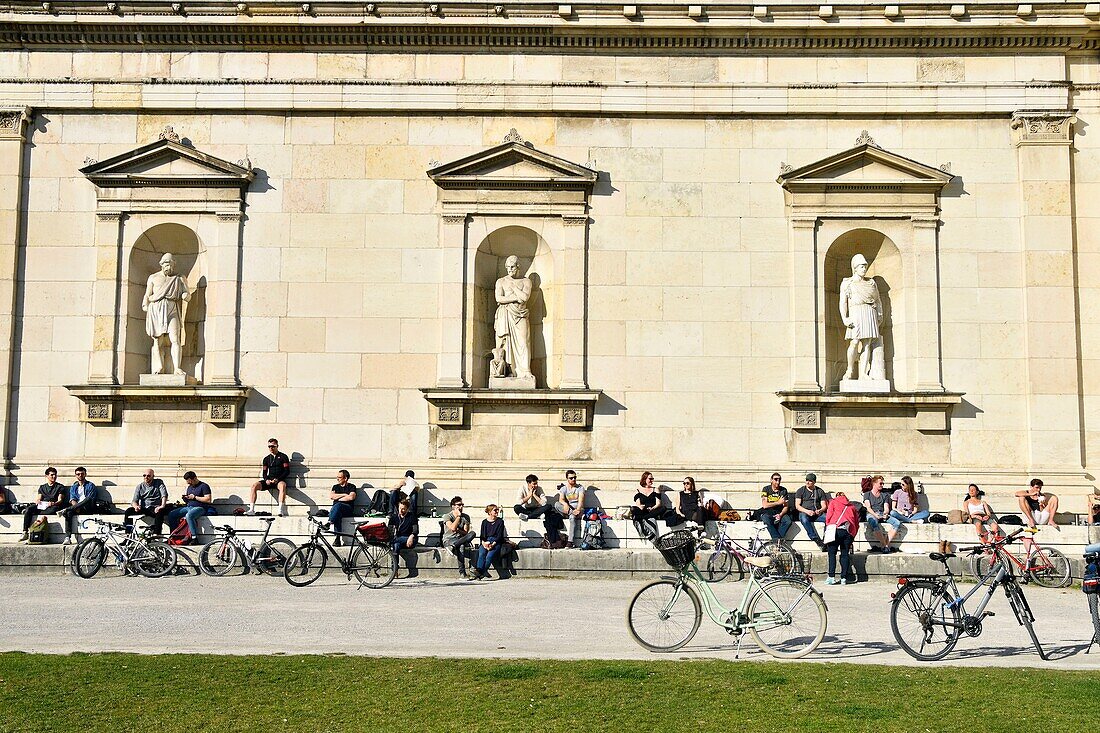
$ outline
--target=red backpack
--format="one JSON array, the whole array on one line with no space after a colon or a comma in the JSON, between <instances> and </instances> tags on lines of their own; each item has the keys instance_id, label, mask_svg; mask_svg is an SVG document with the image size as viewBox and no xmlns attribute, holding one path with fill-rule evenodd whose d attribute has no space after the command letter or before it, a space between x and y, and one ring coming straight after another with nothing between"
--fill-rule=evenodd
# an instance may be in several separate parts
<instances>
[{"instance_id":1,"label":"red backpack","mask_svg":"<svg viewBox=\"0 0 1100 733\"><path fill-rule=\"evenodd\" d=\"M357 529L367 543L376 543L385 544L390 541L390 535L389 530L386 524L381 522L359 524Z\"/></svg>"},{"instance_id":2,"label":"red backpack","mask_svg":"<svg viewBox=\"0 0 1100 733\"><path fill-rule=\"evenodd\" d=\"M167 539L167 543L171 545L184 545L190 542L193 538L186 519L182 519L172 531Z\"/></svg>"}]
</instances>

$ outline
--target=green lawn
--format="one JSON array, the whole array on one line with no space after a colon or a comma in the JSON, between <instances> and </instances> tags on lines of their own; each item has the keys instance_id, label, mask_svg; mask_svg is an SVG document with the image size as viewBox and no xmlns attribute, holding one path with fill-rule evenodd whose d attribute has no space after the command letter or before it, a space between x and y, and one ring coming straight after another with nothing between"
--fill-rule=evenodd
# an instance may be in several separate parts
<instances>
[{"instance_id":1,"label":"green lawn","mask_svg":"<svg viewBox=\"0 0 1100 733\"><path fill-rule=\"evenodd\" d=\"M710 661L597 662L388 659L317 656L240 657L181 655L143 656L115 654L36 655L0 653L0 731L138 731L153 733L176 731L478 731L620 731L624 733L737 731L960 731L970 733L1012 730L1095 731L1100 673L940 667L905 668L839 664L795 664Z\"/></svg>"}]
</instances>

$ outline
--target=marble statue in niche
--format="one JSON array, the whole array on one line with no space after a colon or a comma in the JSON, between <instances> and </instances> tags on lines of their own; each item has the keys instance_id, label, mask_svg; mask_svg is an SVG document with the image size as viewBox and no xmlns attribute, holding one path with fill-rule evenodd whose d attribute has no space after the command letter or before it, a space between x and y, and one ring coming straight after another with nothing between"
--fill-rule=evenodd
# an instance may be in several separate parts
<instances>
[{"instance_id":1,"label":"marble statue in niche","mask_svg":"<svg viewBox=\"0 0 1100 733\"><path fill-rule=\"evenodd\" d=\"M882 332L884 311L883 304L876 282L867 276L869 266L865 256L857 253L851 260L852 276L844 279L840 285L839 304L841 319L846 329L844 338L850 342L847 351L847 368L840 385L841 392L890 392L890 387L885 372Z\"/></svg>"},{"instance_id":2,"label":"marble statue in niche","mask_svg":"<svg viewBox=\"0 0 1100 733\"><path fill-rule=\"evenodd\" d=\"M489 388L510 389L523 388L534 389L535 380L531 370L531 333L528 303L532 295L533 283L528 277L519 275L519 258L513 255L506 258L505 267L507 274L497 279L494 289L497 306L494 319L494 339L493 359L490 365Z\"/></svg>"},{"instance_id":3,"label":"marble statue in niche","mask_svg":"<svg viewBox=\"0 0 1100 733\"><path fill-rule=\"evenodd\" d=\"M146 333L152 339L151 358L151 374L154 379L142 379L142 383L185 383L186 375L182 368L183 348L185 344L184 324L187 306L191 293L183 277L175 273L176 261L172 254L166 253L159 259L160 271L150 274L142 301L142 308L146 315ZM156 379L157 375L170 375L175 380Z\"/></svg>"}]
</instances>

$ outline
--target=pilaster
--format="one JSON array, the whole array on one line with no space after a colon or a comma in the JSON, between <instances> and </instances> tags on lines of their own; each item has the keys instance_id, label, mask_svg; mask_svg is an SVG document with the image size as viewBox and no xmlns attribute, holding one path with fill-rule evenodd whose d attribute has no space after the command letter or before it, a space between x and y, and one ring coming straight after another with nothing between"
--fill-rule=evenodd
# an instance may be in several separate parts
<instances>
[{"instance_id":1,"label":"pilaster","mask_svg":"<svg viewBox=\"0 0 1100 733\"><path fill-rule=\"evenodd\" d=\"M32 111L26 107L0 107L0 441L6 464L12 455L12 447L9 443L9 421L11 405L14 341L16 330L15 324L16 282L21 224L20 216L23 185L23 150L26 126Z\"/></svg>"}]
</instances>

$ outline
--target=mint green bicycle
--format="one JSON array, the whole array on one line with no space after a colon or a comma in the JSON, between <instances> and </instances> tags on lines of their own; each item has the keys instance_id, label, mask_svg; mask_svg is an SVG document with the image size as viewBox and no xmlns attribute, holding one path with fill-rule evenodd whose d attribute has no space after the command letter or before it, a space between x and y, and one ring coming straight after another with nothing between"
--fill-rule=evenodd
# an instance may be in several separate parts
<instances>
[{"instance_id":1,"label":"mint green bicycle","mask_svg":"<svg viewBox=\"0 0 1100 733\"><path fill-rule=\"evenodd\" d=\"M681 529L656 538L654 544L669 564L678 571L678 577L655 580L642 587L631 600L626 615L631 635L642 647L655 652L670 652L679 649L691 641L699 629L704 609L711 620L738 639L737 652L747 630L762 651L776 658L800 658L814 651L823 639L827 626L827 608L821 594L803 577L793 575L757 577L756 573L748 573L748 582L737 609L726 609L717 598L696 563L697 540L691 532ZM767 569L774 560L768 556L744 558L744 562L761 569Z\"/></svg>"}]
</instances>

